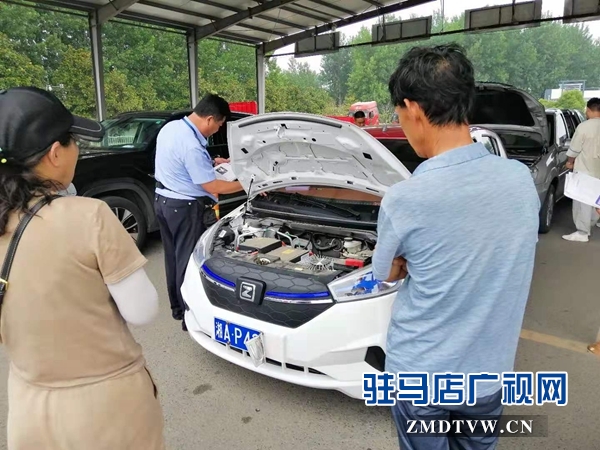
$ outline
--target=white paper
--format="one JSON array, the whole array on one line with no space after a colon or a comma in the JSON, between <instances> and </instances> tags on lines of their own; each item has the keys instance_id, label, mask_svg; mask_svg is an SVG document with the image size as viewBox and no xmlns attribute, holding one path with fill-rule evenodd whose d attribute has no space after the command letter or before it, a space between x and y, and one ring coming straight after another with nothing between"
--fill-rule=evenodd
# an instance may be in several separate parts
<instances>
[{"instance_id":1,"label":"white paper","mask_svg":"<svg viewBox=\"0 0 600 450\"><path fill-rule=\"evenodd\" d=\"M577 173L568 173L566 177L565 196L584 204L598 208L600 208L600 179L588 175L583 173Z\"/></svg>"},{"instance_id":2,"label":"white paper","mask_svg":"<svg viewBox=\"0 0 600 450\"><path fill-rule=\"evenodd\" d=\"M214 169L216 177L219 180L229 181L233 181L237 179L236 175L233 172L230 163L224 163L216 166Z\"/></svg>"}]
</instances>

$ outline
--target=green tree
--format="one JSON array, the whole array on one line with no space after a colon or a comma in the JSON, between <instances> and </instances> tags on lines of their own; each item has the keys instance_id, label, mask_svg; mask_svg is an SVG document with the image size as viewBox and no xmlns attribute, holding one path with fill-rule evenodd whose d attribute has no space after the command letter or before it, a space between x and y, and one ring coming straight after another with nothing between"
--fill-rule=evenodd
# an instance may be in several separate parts
<instances>
[{"instance_id":1,"label":"green tree","mask_svg":"<svg viewBox=\"0 0 600 450\"><path fill-rule=\"evenodd\" d=\"M4 89L17 86L34 86L42 88L46 87L44 68L41 66L33 64L27 56L18 52L15 48L15 46L6 35L0 33L0 89Z\"/></svg>"},{"instance_id":2,"label":"green tree","mask_svg":"<svg viewBox=\"0 0 600 450\"><path fill-rule=\"evenodd\" d=\"M578 90L571 90L563 93L560 98L556 103L556 107L563 109L575 109L579 110L583 112L586 107L586 103L582 92Z\"/></svg>"},{"instance_id":3,"label":"green tree","mask_svg":"<svg viewBox=\"0 0 600 450\"><path fill-rule=\"evenodd\" d=\"M335 101L336 106L342 106L348 93L348 82L350 74L352 70L352 61L350 49L342 48L337 52L323 56L321 66L320 80L322 84ZM347 42L343 38L342 43Z\"/></svg>"},{"instance_id":4,"label":"green tree","mask_svg":"<svg viewBox=\"0 0 600 450\"><path fill-rule=\"evenodd\" d=\"M96 117L94 82L92 74L91 55L89 51L82 49L69 49L64 55L60 65L54 76L56 84L55 93L73 113L88 117ZM142 109L143 101L137 91L129 84L126 76L115 69L105 75L105 83L107 115L112 116L122 112Z\"/></svg>"},{"instance_id":5,"label":"green tree","mask_svg":"<svg viewBox=\"0 0 600 450\"><path fill-rule=\"evenodd\" d=\"M377 47L365 46L348 49L350 70L346 79L344 72L323 74L328 92L339 103L339 86L347 86L345 100L350 94L361 101L376 100L384 114L391 111L387 86L389 76L395 68L400 57L411 47L417 45L432 45L450 42L456 42L464 47L476 70L476 78L480 81L493 81L513 84L541 97L546 89L556 87L562 81L570 79L586 80L589 86L600 86L600 73L597 69L597 62L600 58L600 43L592 37L587 27L583 25L564 25L556 23L545 23L538 27L523 29L482 33L435 36L428 41L403 43ZM438 11L433 17L432 32L459 30L464 26L464 16L443 19ZM349 39L349 43L369 42L371 31L364 27L357 35ZM323 57L323 67L333 68L340 63L333 58L340 57L336 54ZM391 22L397 19L390 15L385 21Z\"/></svg>"}]
</instances>

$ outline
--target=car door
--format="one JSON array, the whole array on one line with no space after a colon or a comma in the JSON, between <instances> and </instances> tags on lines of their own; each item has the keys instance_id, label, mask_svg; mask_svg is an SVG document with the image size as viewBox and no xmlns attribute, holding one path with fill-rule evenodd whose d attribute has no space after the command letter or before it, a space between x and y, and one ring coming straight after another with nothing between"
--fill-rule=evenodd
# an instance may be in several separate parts
<instances>
[{"instance_id":1,"label":"car door","mask_svg":"<svg viewBox=\"0 0 600 450\"><path fill-rule=\"evenodd\" d=\"M498 156L502 158L507 158L506 153L499 137L489 130L479 129L472 130L471 131L471 136L474 142L480 143L492 154Z\"/></svg>"},{"instance_id":2,"label":"car door","mask_svg":"<svg viewBox=\"0 0 600 450\"><path fill-rule=\"evenodd\" d=\"M559 175L557 190L556 195L558 200L564 195L564 191L566 179L566 175L569 171L565 166L568 159L567 152L569 148L570 140L569 130L566 118L561 111L558 111L554 114L555 118L555 128L556 156L557 160L556 162Z\"/></svg>"},{"instance_id":3,"label":"car door","mask_svg":"<svg viewBox=\"0 0 600 450\"><path fill-rule=\"evenodd\" d=\"M579 124L579 120L578 118L573 111L568 110L564 110L563 113L564 114L567 126L568 134L568 139L572 139L575 133L576 129Z\"/></svg>"}]
</instances>

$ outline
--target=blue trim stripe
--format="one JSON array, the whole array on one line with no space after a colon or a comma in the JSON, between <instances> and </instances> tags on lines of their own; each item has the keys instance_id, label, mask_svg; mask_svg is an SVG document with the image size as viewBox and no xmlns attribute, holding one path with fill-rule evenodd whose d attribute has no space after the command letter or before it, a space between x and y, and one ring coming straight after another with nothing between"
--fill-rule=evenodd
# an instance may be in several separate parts
<instances>
[{"instance_id":1,"label":"blue trim stripe","mask_svg":"<svg viewBox=\"0 0 600 450\"><path fill-rule=\"evenodd\" d=\"M288 299L305 299L326 298L330 297L330 293L326 291L322 292L310 293L286 293L270 291L265 293L265 297L266 296L277 298ZM214 280L232 288L236 287L235 283L225 279L216 274L204 265L200 268L205 272L205 274Z\"/></svg>"},{"instance_id":2,"label":"blue trim stripe","mask_svg":"<svg viewBox=\"0 0 600 450\"><path fill-rule=\"evenodd\" d=\"M273 297L278 298L301 299L307 299L322 298L329 297L329 292L304 293L288 293L274 292L270 291L265 294L265 296Z\"/></svg>"},{"instance_id":3,"label":"blue trim stripe","mask_svg":"<svg viewBox=\"0 0 600 450\"><path fill-rule=\"evenodd\" d=\"M203 264L202 269L205 273L207 275L216 281L217 281L225 285L230 287L235 288L236 284L223 278L215 274L209 269L204 265Z\"/></svg>"}]
</instances>

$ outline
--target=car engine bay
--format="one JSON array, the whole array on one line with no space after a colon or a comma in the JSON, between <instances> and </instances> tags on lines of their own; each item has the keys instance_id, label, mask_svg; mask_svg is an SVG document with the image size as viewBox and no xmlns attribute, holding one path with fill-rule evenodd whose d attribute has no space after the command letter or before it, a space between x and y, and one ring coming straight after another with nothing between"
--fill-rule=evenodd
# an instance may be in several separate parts
<instances>
[{"instance_id":1,"label":"car engine bay","mask_svg":"<svg viewBox=\"0 0 600 450\"><path fill-rule=\"evenodd\" d=\"M213 253L227 258L270 268L306 274L336 277L370 265L376 241L376 233L369 231L355 230L326 226L291 222L278 219L255 219L240 216L223 225L216 231L212 247Z\"/></svg>"}]
</instances>

